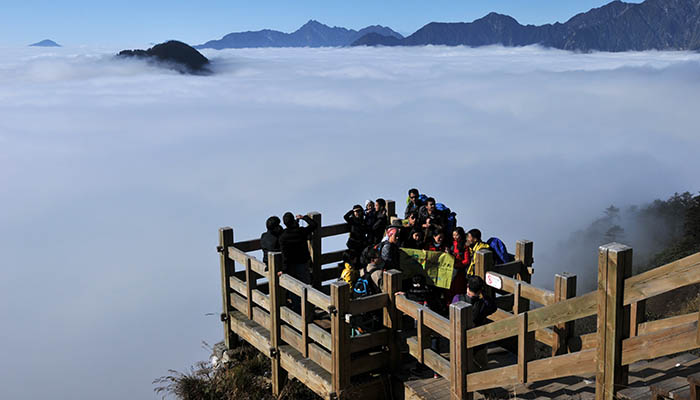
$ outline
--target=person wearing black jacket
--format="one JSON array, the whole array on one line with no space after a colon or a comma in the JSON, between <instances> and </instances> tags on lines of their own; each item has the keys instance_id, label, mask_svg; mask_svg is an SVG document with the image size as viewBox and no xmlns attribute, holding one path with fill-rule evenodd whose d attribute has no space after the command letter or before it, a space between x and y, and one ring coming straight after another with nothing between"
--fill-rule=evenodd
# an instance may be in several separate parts
<instances>
[{"instance_id":1,"label":"person wearing black jacket","mask_svg":"<svg viewBox=\"0 0 700 400\"><path fill-rule=\"evenodd\" d=\"M412 212L418 212L420 208L423 204L419 197L420 195L418 189L413 188L408 191L409 201L407 205L405 210L404 217L407 219Z\"/></svg>"},{"instance_id":2,"label":"person wearing black jacket","mask_svg":"<svg viewBox=\"0 0 700 400\"><path fill-rule=\"evenodd\" d=\"M363 208L359 205L355 205L352 209L345 214L343 218L348 224L350 228L350 232L348 240L346 244L348 249L352 249L360 253L367 246L367 228L365 224Z\"/></svg>"},{"instance_id":3,"label":"person wearing black jacket","mask_svg":"<svg viewBox=\"0 0 700 400\"><path fill-rule=\"evenodd\" d=\"M376 218L374 223L372 226L372 240L371 244L377 244L381 242L384 236L385 231L389 223L388 215L386 208L386 202L383 198L378 198L375 202L375 216Z\"/></svg>"},{"instance_id":4,"label":"person wearing black jacket","mask_svg":"<svg viewBox=\"0 0 700 400\"><path fill-rule=\"evenodd\" d=\"M306 284L310 283L309 265L310 257L307 243L317 226L316 222L308 216L296 215L296 217L290 212L286 212L283 217L283 221L286 227L280 236L279 241L283 259L283 271L288 274ZM302 219L309 225L305 227L300 226L298 221Z\"/></svg>"},{"instance_id":5,"label":"person wearing black jacket","mask_svg":"<svg viewBox=\"0 0 700 400\"><path fill-rule=\"evenodd\" d=\"M267 231L262 234L260 240L263 253L263 261L266 265L268 261L268 252L280 252L280 247L279 238L283 230L280 224L281 222L278 216L272 216L267 219L266 224Z\"/></svg>"},{"instance_id":6,"label":"person wearing black jacket","mask_svg":"<svg viewBox=\"0 0 700 400\"><path fill-rule=\"evenodd\" d=\"M486 290L486 285L483 279L479 276L474 275L469 277L465 299L465 301L472 305L472 317L473 327L481 326L488 323L487 317L492 314L497 310L497 306L493 297L489 296ZM481 345L474 348L474 361L476 366L479 370L483 370L487 368L488 361L487 356L487 345Z\"/></svg>"}]
</instances>

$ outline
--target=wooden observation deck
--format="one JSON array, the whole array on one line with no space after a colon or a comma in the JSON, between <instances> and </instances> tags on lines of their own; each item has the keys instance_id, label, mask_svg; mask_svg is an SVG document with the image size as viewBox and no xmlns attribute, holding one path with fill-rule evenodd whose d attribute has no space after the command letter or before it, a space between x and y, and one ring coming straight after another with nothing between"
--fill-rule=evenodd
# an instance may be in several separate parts
<instances>
[{"instance_id":1,"label":"wooden observation deck","mask_svg":"<svg viewBox=\"0 0 700 400\"><path fill-rule=\"evenodd\" d=\"M532 285L533 243L524 239L516 242L516 261L496 266L488 249L476 253L476 270L498 294L498 309L487 326L471 327L471 305L462 302L450 306L448 319L396 293L401 290L402 272L394 270L384 272L382 293L352 300L348 283L336 281L343 250L322 252L322 238L349 233L347 223L323 226L320 212L308 214L319 224L309 243L312 260L312 284L304 284L286 274L279 275L282 254L270 252L268 266L247 253L261 249L259 240L235 241L232 228L220 228L219 239L225 344L230 350L241 338L270 358L272 367L272 391L279 394L286 379L294 377L325 399L381 399L404 398L441 399L498 398L500 393L507 398L593 398L600 399L631 398L690 398L698 400L700 360L691 356L664 357L700 348L699 312L648 322L644 320L645 299L700 282L700 253L685 258L632 277L632 248L614 242L598 249L598 290L576 296L576 275L556 274L553 292ZM350 318L368 312L381 313L381 329L351 338ZM401 376L408 362L418 362L433 370L440 378L406 380ZM574 321L597 315L597 332L575 337ZM490 346L489 369L476 371L472 350L477 346ZM430 349L430 335L445 337L449 348L437 352ZM301 299L301 313L293 312L287 302L289 292ZM551 355L535 357L536 341L551 348ZM394 201L387 201L388 215L394 215ZM531 309L531 301L542 306Z\"/></svg>"}]
</instances>

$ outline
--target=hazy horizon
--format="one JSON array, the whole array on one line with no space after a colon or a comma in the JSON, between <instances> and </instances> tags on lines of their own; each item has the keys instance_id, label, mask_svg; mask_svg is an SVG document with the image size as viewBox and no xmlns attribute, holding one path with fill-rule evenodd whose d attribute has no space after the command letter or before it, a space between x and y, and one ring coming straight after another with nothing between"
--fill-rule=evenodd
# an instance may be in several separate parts
<instances>
[{"instance_id":1,"label":"hazy horizon","mask_svg":"<svg viewBox=\"0 0 700 400\"><path fill-rule=\"evenodd\" d=\"M112 56L119 48L51 48L3 47L0 62L0 211L1 295L0 318L6 321L0 366L0 397L10 399L156 398L151 381L173 369L182 370L209 355L199 343L222 340L217 229L232 225L237 239L258 238L269 215L321 211L325 224L341 222L346 209L369 198L393 198L401 210L408 188L416 187L456 210L459 225L502 238L511 249L518 238L535 241L535 284L551 288L554 272L575 272L585 287L589 271L560 266L559 239L587 225L609 205L642 204L681 191L700 190L696 104L700 101L700 54L687 52L574 53L537 47L507 48L497 46L478 48L429 46L405 48L352 48L203 50L216 74L207 77L182 75L135 60L116 60Z\"/></svg>"}]
</instances>

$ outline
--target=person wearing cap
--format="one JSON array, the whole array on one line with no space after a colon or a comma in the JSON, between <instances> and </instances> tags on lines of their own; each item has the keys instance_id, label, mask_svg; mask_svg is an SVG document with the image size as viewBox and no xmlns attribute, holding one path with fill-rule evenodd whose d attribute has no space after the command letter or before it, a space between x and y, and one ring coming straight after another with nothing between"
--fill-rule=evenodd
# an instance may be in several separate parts
<instances>
[{"instance_id":1,"label":"person wearing cap","mask_svg":"<svg viewBox=\"0 0 700 400\"><path fill-rule=\"evenodd\" d=\"M346 213L343 218L348 223L350 230L348 241L346 243L347 249L352 249L360 253L367 244L367 228L365 224L363 208L359 204L353 206L353 208Z\"/></svg>"},{"instance_id":2,"label":"person wearing cap","mask_svg":"<svg viewBox=\"0 0 700 400\"><path fill-rule=\"evenodd\" d=\"M380 249L380 255L384 263L385 269L389 270L394 269L400 270L399 259L399 248L398 243L400 230L402 226L399 222L395 222L386 229L386 240L380 243L379 247Z\"/></svg>"}]
</instances>

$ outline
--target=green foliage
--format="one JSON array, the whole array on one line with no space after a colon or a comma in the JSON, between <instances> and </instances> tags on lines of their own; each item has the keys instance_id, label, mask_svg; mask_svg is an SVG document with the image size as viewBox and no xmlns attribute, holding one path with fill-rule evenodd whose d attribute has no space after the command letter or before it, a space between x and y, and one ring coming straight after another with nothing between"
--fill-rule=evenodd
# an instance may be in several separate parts
<instances>
[{"instance_id":1,"label":"green foliage","mask_svg":"<svg viewBox=\"0 0 700 400\"><path fill-rule=\"evenodd\" d=\"M154 380L154 391L165 399L169 394L180 400L274 400L271 390L270 377L270 360L247 343L242 345L231 351L232 361L225 366L215 368L208 362L199 362L186 373L170 370L169 374ZM280 399L308 400L319 399L316 395L297 381L289 380Z\"/></svg>"}]
</instances>

